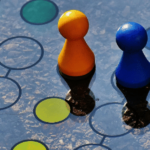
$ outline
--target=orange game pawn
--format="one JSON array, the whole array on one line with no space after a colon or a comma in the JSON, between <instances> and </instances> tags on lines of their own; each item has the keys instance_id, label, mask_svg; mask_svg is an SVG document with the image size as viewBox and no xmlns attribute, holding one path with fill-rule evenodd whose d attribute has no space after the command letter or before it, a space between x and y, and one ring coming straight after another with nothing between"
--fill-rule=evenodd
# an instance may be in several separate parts
<instances>
[{"instance_id":1,"label":"orange game pawn","mask_svg":"<svg viewBox=\"0 0 150 150\"><path fill-rule=\"evenodd\" d=\"M95 58L94 54L87 44L84 39L84 37L88 31L89 25L87 17L81 12L77 10L70 10L66 12L60 17L60 18L58 22L58 28L61 34L64 38L66 38L63 48L58 57L58 64L59 70L61 74L70 77L80 77L88 75L95 67Z\"/></svg>"}]
</instances>

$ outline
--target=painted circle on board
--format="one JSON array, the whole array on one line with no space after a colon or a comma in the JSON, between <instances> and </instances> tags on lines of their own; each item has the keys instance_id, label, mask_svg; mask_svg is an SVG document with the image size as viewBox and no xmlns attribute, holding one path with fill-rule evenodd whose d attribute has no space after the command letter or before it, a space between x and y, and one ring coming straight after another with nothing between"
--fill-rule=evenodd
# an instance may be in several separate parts
<instances>
[{"instance_id":1,"label":"painted circle on board","mask_svg":"<svg viewBox=\"0 0 150 150\"><path fill-rule=\"evenodd\" d=\"M102 145L94 144L85 144L87 145L80 146L74 150L110 150L110 148Z\"/></svg>"},{"instance_id":2,"label":"painted circle on board","mask_svg":"<svg viewBox=\"0 0 150 150\"><path fill-rule=\"evenodd\" d=\"M1 99L0 104L0 110L6 109L12 106L17 103L21 96L21 88L19 84L14 80L10 78L6 77L8 78L4 77L0 77L0 95Z\"/></svg>"},{"instance_id":3,"label":"painted circle on board","mask_svg":"<svg viewBox=\"0 0 150 150\"><path fill-rule=\"evenodd\" d=\"M113 102L115 103L107 103L100 106L95 109L92 113L90 117L90 125L93 130L94 131L99 134L103 136L109 137L113 137L122 136L129 133L132 129L131 127L125 124L122 120L122 107L123 107L121 103Z\"/></svg>"},{"instance_id":4,"label":"painted circle on board","mask_svg":"<svg viewBox=\"0 0 150 150\"><path fill-rule=\"evenodd\" d=\"M61 122L68 118L68 117L70 113L70 107L68 103L64 100L60 98L53 97L51 98L47 98L43 100L42 100L35 105L34 112L35 117L40 121L46 123L56 123Z\"/></svg>"},{"instance_id":5,"label":"painted circle on board","mask_svg":"<svg viewBox=\"0 0 150 150\"><path fill-rule=\"evenodd\" d=\"M0 55L1 53L0 61L0 65L8 69L17 70L21 70L26 69L32 67L38 63L39 62L40 62L44 54L44 50L42 45L36 40L30 37L22 36L15 36L17 37L12 37L7 39L0 43Z\"/></svg>"},{"instance_id":6,"label":"painted circle on board","mask_svg":"<svg viewBox=\"0 0 150 150\"><path fill-rule=\"evenodd\" d=\"M30 1L24 4L22 8L21 9L20 13L23 20L28 23L38 25L45 24L50 22L55 19L58 13L58 9L57 5L53 2L48 0L33 0L31 1Z\"/></svg>"},{"instance_id":7,"label":"painted circle on board","mask_svg":"<svg viewBox=\"0 0 150 150\"><path fill-rule=\"evenodd\" d=\"M44 145L44 143L38 141L30 140L25 140L27 141L22 141L16 144L11 150L48 150L47 146Z\"/></svg>"}]
</instances>

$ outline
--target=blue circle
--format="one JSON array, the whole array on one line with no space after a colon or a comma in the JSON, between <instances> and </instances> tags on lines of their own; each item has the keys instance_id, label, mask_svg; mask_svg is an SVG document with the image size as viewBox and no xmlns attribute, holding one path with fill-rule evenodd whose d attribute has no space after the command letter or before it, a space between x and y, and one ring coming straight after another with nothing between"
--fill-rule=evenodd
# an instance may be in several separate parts
<instances>
[{"instance_id":1,"label":"blue circle","mask_svg":"<svg viewBox=\"0 0 150 150\"><path fill-rule=\"evenodd\" d=\"M99 146L99 149L102 149L100 147L102 147L106 149L104 150L108 149L106 150L112 150L108 147L103 145L97 144L86 144L81 146L80 146L74 149L75 150L84 150L81 148L87 149L88 148L93 149L97 149Z\"/></svg>"},{"instance_id":2,"label":"blue circle","mask_svg":"<svg viewBox=\"0 0 150 150\"><path fill-rule=\"evenodd\" d=\"M95 109L91 114L89 120L90 127L91 127L93 131L102 136L109 137L117 137L125 135L132 131L132 128L127 131L127 132L117 135L110 135L102 133L98 131L96 131L98 130L94 128L92 123L92 119L94 116L97 110L103 107L109 105L116 104L123 105L121 103L115 102L113 103L107 103L100 106ZM109 125L111 124L106 124ZM110 121L111 123L111 120Z\"/></svg>"},{"instance_id":3,"label":"blue circle","mask_svg":"<svg viewBox=\"0 0 150 150\"><path fill-rule=\"evenodd\" d=\"M147 38L148 39L146 30L139 24L134 22L129 22L124 24L117 30L116 37L116 41L118 45L120 48L121 49L126 52L131 53L136 52L142 50L145 46L147 42Z\"/></svg>"},{"instance_id":4,"label":"blue circle","mask_svg":"<svg viewBox=\"0 0 150 150\"><path fill-rule=\"evenodd\" d=\"M40 62L44 54L44 50L42 45L41 44L41 43L34 39L30 37L22 36L15 36L17 37L12 37L7 39L0 43L0 47L1 46L6 42L10 40L18 38L22 38L29 39L35 42L36 43L37 43L41 50L41 54L39 58L36 62L29 66L20 68L10 67L6 65L4 65L1 61L0 64L1 65L6 68L8 69L15 70L21 70L30 68L34 66L39 62Z\"/></svg>"},{"instance_id":5,"label":"blue circle","mask_svg":"<svg viewBox=\"0 0 150 150\"><path fill-rule=\"evenodd\" d=\"M14 83L15 83L19 90L19 93L17 99L11 104L5 107L1 108L0 109L1 110L6 109L12 106L17 103L21 96L21 92L22 93L20 85L14 80L10 78L6 77L0 77L1 78L7 79L13 82Z\"/></svg>"}]
</instances>

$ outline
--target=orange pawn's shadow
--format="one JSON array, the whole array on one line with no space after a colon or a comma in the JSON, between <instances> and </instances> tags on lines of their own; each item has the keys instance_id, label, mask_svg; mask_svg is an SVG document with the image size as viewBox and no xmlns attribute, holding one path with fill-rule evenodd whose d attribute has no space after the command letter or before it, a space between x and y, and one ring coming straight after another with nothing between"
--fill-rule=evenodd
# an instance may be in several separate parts
<instances>
[{"instance_id":1,"label":"orange pawn's shadow","mask_svg":"<svg viewBox=\"0 0 150 150\"><path fill-rule=\"evenodd\" d=\"M71 78L70 77L68 78L65 74L65 76L61 73L59 71L59 68L58 71L63 79L64 79L66 83L65 84L63 81L64 86L67 83L70 89L67 94L65 100L66 98L66 100L70 106L71 110L71 113L77 116L84 116L88 114L94 109L95 105L95 97L93 93L89 88L89 84L91 83L91 80L93 80L95 71L95 66L92 71L88 74L85 76L81 78L77 77Z\"/></svg>"},{"instance_id":2,"label":"orange pawn's shadow","mask_svg":"<svg viewBox=\"0 0 150 150\"><path fill-rule=\"evenodd\" d=\"M77 10L70 10L66 12L60 17L60 18L58 22L58 28L61 34L64 38L66 38L64 45L58 57L58 63L59 71L61 75L65 80L69 86L71 90L67 93L66 99L68 102L71 108L71 112L76 115L81 116L85 115L89 113L93 110L95 106L95 102L91 95L90 96L91 91L88 87L92 77L95 71L95 58L94 54L87 44L84 39L84 37L88 31L89 25L87 17L81 12Z\"/></svg>"}]
</instances>

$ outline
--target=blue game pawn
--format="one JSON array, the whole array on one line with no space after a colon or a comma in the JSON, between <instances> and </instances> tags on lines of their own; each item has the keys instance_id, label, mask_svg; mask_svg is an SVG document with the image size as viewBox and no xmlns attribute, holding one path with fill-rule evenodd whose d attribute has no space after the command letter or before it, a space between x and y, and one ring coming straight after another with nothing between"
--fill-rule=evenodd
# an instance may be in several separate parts
<instances>
[{"instance_id":1,"label":"blue game pawn","mask_svg":"<svg viewBox=\"0 0 150 150\"><path fill-rule=\"evenodd\" d=\"M146 31L140 24L133 22L129 22L127 23L122 25L118 30L116 34L116 41L119 47L123 50L123 54L119 64L115 72L118 83L125 87L130 88L140 88L150 83L150 64L144 55L142 51L142 50L145 46L147 42L147 35Z\"/></svg>"},{"instance_id":2,"label":"blue game pawn","mask_svg":"<svg viewBox=\"0 0 150 150\"><path fill-rule=\"evenodd\" d=\"M123 54L118 66L117 67L115 73L116 77L116 81L117 87L121 90L125 97L127 101L128 102L124 105L125 110L123 114L123 119L126 123L132 127L136 128L140 128L144 127L150 123L150 111L147 107L148 101L147 103L146 98L150 89L150 64L143 53L142 50L145 46L147 42L147 35L146 31L140 24L133 22L129 22L127 23L122 25L118 30L116 34L116 41L119 47L123 50Z\"/></svg>"}]
</instances>

